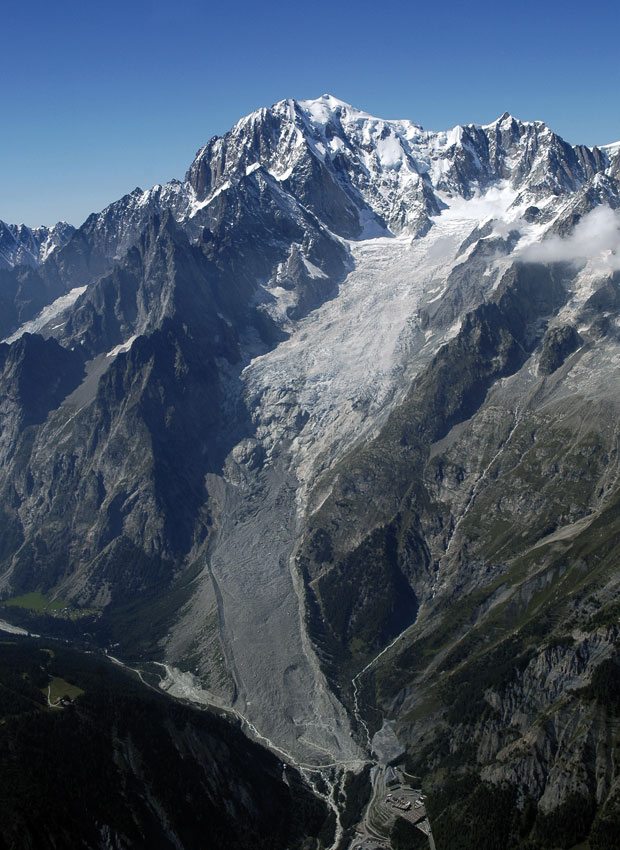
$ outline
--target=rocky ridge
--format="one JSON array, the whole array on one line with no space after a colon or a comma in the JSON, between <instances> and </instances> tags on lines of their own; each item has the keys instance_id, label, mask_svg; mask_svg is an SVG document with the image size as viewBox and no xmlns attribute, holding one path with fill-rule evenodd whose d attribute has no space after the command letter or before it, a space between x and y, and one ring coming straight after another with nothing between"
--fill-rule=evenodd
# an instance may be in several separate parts
<instances>
[{"instance_id":1,"label":"rocky ridge","mask_svg":"<svg viewBox=\"0 0 620 850\"><path fill-rule=\"evenodd\" d=\"M16 266L36 266L45 261L55 250L64 246L69 240L75 229L66 222L59 222L51 228L45 226L30 228L25 225L11 225L0 221L0 268L12 268Z\"/></svg>"}]
</instances>

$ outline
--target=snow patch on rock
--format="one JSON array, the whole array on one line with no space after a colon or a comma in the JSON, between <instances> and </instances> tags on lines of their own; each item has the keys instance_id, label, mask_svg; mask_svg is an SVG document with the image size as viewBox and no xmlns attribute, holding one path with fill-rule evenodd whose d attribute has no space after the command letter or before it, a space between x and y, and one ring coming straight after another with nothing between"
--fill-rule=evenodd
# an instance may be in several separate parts
<instances>
[{"instance_id":1,"label":"snow patch on rock","mask_svg":"<svg viewBox=\"0 0 620 850\"><path fill-rule=\"evenodd\" d=\"M9 344L17 340L25 333L36 333L43 329L47 325L55 318L71 307L81 294L85 292L87 287L83 286L74 288L68 293L60 297L42 310L35 318L24 323L13 334L1 341Z\"/></svg>"}]
</instances>

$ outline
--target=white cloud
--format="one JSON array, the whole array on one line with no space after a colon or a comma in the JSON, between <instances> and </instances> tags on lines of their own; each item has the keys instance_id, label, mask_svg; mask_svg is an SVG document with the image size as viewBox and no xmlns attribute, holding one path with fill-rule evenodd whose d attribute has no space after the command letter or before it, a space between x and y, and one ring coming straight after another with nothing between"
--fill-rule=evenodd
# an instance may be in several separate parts
<instances>
[{"instance_id":1,"label":"white cloud","mask_svg":"<svg viewBox=\"0 0 620 850\"><path fill-rule=\"evenodd\" d=\"M611 270L620 270L620 212L605 206L599 206L582 217L570 235L564 238L554 235L540 243L528 246L521 253L521 259L527 262L541 262L584 261L591 260L600 261L602 267Z\"/></svg>"}]
</instances>

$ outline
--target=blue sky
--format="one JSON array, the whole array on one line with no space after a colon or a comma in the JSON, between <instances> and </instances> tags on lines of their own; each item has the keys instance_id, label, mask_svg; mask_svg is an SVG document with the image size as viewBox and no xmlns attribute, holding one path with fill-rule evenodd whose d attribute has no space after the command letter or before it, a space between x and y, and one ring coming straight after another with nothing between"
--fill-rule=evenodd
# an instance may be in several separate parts
<instances>
[{"instance_id":1,"label":"blue sky","mask_svg":"<svg viewBox=\"0 0 620 850\"><path fill-rule=\"evenodd\" d=\"M619 5L606 0L593 4L539 0L505 4L483 0L430 2L316 0L307 4L272 2L173 0L117 0L45 3L36 1L13 5L0 14L0 75L4 104L0 137L0 219L34 225L65 219L76 225L138 184L143 188L184 175L198 147L254 109L286 97L309 98L328 92L382 118L409 118L430 129L447 129L458 123L488 123L507 110L525 120L542 119L571 143L602 144L620 140Z\"/></svg>"}]
</instances>

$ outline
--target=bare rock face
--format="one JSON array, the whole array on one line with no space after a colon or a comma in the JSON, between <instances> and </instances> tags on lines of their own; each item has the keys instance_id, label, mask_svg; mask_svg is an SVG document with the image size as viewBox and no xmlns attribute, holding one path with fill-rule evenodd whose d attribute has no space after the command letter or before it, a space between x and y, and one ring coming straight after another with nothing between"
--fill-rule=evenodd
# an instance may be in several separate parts
<instances>
[{"instance_id":1,"label":"bare rock face","mask_svg":"<svg viewBox=\"0 0 620 850\"><path fill-rule=\"evenodd\" d=\"M539 361L539 371L544 374L551 374L563 364L566 358L579 348L582 340L574 326L569 325L550 329L543 339L541 355Z\"/></svg>"},{"instance_id":2,"label":"bare rock face","mask_svg":"<svg viewBox=\"0 0 620 850\"><path fill-rule=\"evenodd\" d=\"M614 560L618 497L618 384L617 157L612 150L569 146L541 122L524 123L507 114L485 127L470 125L435 134L407 121L383 121L327 95L313 101L283 101L249 116L199 150L183 181L132 192L70 232L42 237L55 247L22 264L2 248L7 239L29 241L12 228L2 230L0 386L0 488L4 521L0 547L0 586L5 600L31 590L66 601L71 616L63 623L11 609L28 626L89 634L118 653L167 663L165 687L176 695L233 708L263 738L304 765L360 765L382 715L396 729L414 771L426 777L446 832L462 829L457 808L441 797L451 769L464 812L483 798L514 802L523 820L508 819L506 841L546 841L557 813L580 797L591 807L585 834L611 819L616 763L603 753L616 745L612 719L617 593Z\"/></svg>"}]
</instances>

